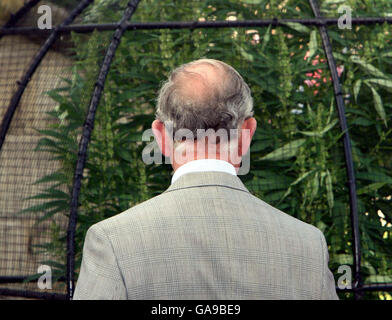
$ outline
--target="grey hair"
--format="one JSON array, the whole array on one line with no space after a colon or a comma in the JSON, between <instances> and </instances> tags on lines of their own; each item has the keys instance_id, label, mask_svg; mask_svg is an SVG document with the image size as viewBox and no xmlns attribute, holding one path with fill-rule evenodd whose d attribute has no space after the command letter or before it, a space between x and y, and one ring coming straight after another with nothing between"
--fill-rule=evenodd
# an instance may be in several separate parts
<instances>
[{"instance_id":1,"label":"grey hair","mask_svg":"<svg viewBox=\"0 0 392 320\"><path fill-rule=\"evenodd\" d=\"M159 92L157 103L156 118L164 123L170 122L174 133L181 129L188 129L196 137L198 128L206 130L211 129L217 130L222 129L226 130L229 135L230 129L238 129L242 122L253 115L253 100L250 89L241 76L234 68L221 61L210 59L200 59L180 66L172 71L167 81L164 82ZM207 95L184 95L181 89L181 81L177 79L178 76L185 75L192 76L193 72L186 70L191 67L202 64L209 65L222 71L224 75L222 80L215 84L211 87L207 85Z\"/></svg>"}]
</instances>

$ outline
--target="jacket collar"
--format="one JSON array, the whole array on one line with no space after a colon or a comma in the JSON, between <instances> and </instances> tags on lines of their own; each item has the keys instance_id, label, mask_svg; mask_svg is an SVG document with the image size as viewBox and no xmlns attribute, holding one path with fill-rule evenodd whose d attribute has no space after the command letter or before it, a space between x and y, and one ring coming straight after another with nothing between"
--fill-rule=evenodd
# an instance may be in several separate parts
<instances>
[{"instance_id":1,"label":"jacket collar","mask_svg":"<svg viewBox=\"0 0 392 320\"><path fill-rule=\"evenodd\" d=\"M189 161L178 168L174 173L172 177L172 183L176 181L180 177L185 174L193 172L208 172L213 171L224 172L229 173L236 176L236 170L234 166L230 163L226 161L218 159L199 159L197 160Z\"/></svg>"},{"instance_id":2,"label":"jacket collar","mask_svg":"<svg viewBox=\"0 0 392 320\"><path fill-rule=\"evenodd\" d=\"M207 172L193 172L187 173L181 176L170 185L170 186L164 193L170 192L183 189L202 187L209 186L219 186L234 189L245 192L249 193L248 189L245 186L242 182L237 176L224 172L209 171Z\"/></svg>"}]
</instances>

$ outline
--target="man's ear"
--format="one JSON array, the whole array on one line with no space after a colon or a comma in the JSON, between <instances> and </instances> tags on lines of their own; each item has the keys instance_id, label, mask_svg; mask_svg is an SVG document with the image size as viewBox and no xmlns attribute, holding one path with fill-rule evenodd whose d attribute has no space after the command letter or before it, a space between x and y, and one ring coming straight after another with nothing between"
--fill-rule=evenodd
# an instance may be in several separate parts
<instances>
[{"instance_id":1,"label":"man's ear","mask_svg":"<svg viewBox=\"0 0 392 320\"><path fill-rule=\"evenodd\" d=\"M163 155L167 157L171 157L172 150L173 148L172 144L172 140L168 135L165 128L164 123L158 120L154 120L152 124L152 127L153 133L160 149Z\"/></svg>"},{"instance_id":2,"label":"man's ear","mask_svg":"<svg viewBox=\"0 0 392 320\"><path fill-rule=\"evenodd\" d=\"M255 118L253 117L252 117L245 120L244 121L241 127L238 144L238 152L240 156L244 156L247 153L251 143L252 138L256 130L257 126L257 122Z\"/></svg>"}]
</instances>

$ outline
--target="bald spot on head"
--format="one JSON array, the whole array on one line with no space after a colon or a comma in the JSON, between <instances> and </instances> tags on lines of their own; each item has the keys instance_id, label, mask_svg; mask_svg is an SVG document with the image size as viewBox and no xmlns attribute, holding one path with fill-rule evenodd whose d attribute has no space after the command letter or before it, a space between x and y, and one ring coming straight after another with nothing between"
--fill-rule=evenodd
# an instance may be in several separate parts
<instances>
[{"instance_id":1,"label":"bald spot on head","mask_svg":"<svg viewBox=\"0 0 392 320\"><path fill-rule=\"evenodd\" d=\"M199 102L207 101L214 96L221 94L222 84L224 77L225 70L220 66L213 65L207 62L198 62L185 68L177 73L172 79L176 86L179 94L184 98Z\"/></svg>"}]
</instances>

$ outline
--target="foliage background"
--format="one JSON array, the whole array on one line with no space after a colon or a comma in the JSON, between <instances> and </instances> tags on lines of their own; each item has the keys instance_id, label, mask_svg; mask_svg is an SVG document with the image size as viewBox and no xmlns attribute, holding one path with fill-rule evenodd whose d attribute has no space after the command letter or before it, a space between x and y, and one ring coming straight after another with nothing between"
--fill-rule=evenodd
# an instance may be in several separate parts
<instances>
[{"instance_id":1,"label":"foliage background","mask_svg":"<svg viewBox=\"0 0 392 320\"><path fill-rule=\"evenodd\" d=\"M97 113L82 185L76 238L77 250L76 260L79 267L85 233L92 224L121 212L164 191L170 183L171 166L167 165L144 165L140 154L147 143L141 140L142 131L149 129L154 116L155 100L160 84L174 67L201 57L218 59L230 64L240 72L252 89L258 127L251 149L251 171L241 178L253 194L285 212L320 228L324 233L329 244L330 266L337 280L340 276L336 269L343 264L352 265L352 244L347 180L340 129L329 73L317 28L291 24L284 27L138 31L126 32L116 53ZM328 27L342 82L356 172L362 252L362 276L365 283L392 282L392 243L391 239L392 207L392 162L391 117L392 105L389 98L392 87L391 25L353 26L353 30ZM45 200L44 204L28 208L26 212L45 212L43 220L52 219L56 215L68 215L72 182L81 131L93 87L106 49L111 38L112 32L95 32L91 34L73 34L74 47L72 51L75 63L67 86L47 93L59 104L49 115L58 120L52 128L40 132L43 136L36 148L37 152L49 151L63 163L63 168L36 183L53 182L52 186L35 197ZM250 0L236 1L158 1L145 0L140 3L132 21L209 20L314 17L307 1ZM323 15L336 17L338 5L343 3L351 6L354 16L375 16L392 13L390 1L351 0L347 1L320 1ZM119 21L127 1L100 0L90 7L82 19L86 24ZM52 254L51 264L57 278L65 274L66 233L53 223L52 241L37 248ZM392 297L386 292L365 293L365 298L387 299ZM353 298L350 293L341 294L341 298Z\"/></svg>"}]
</instances>

